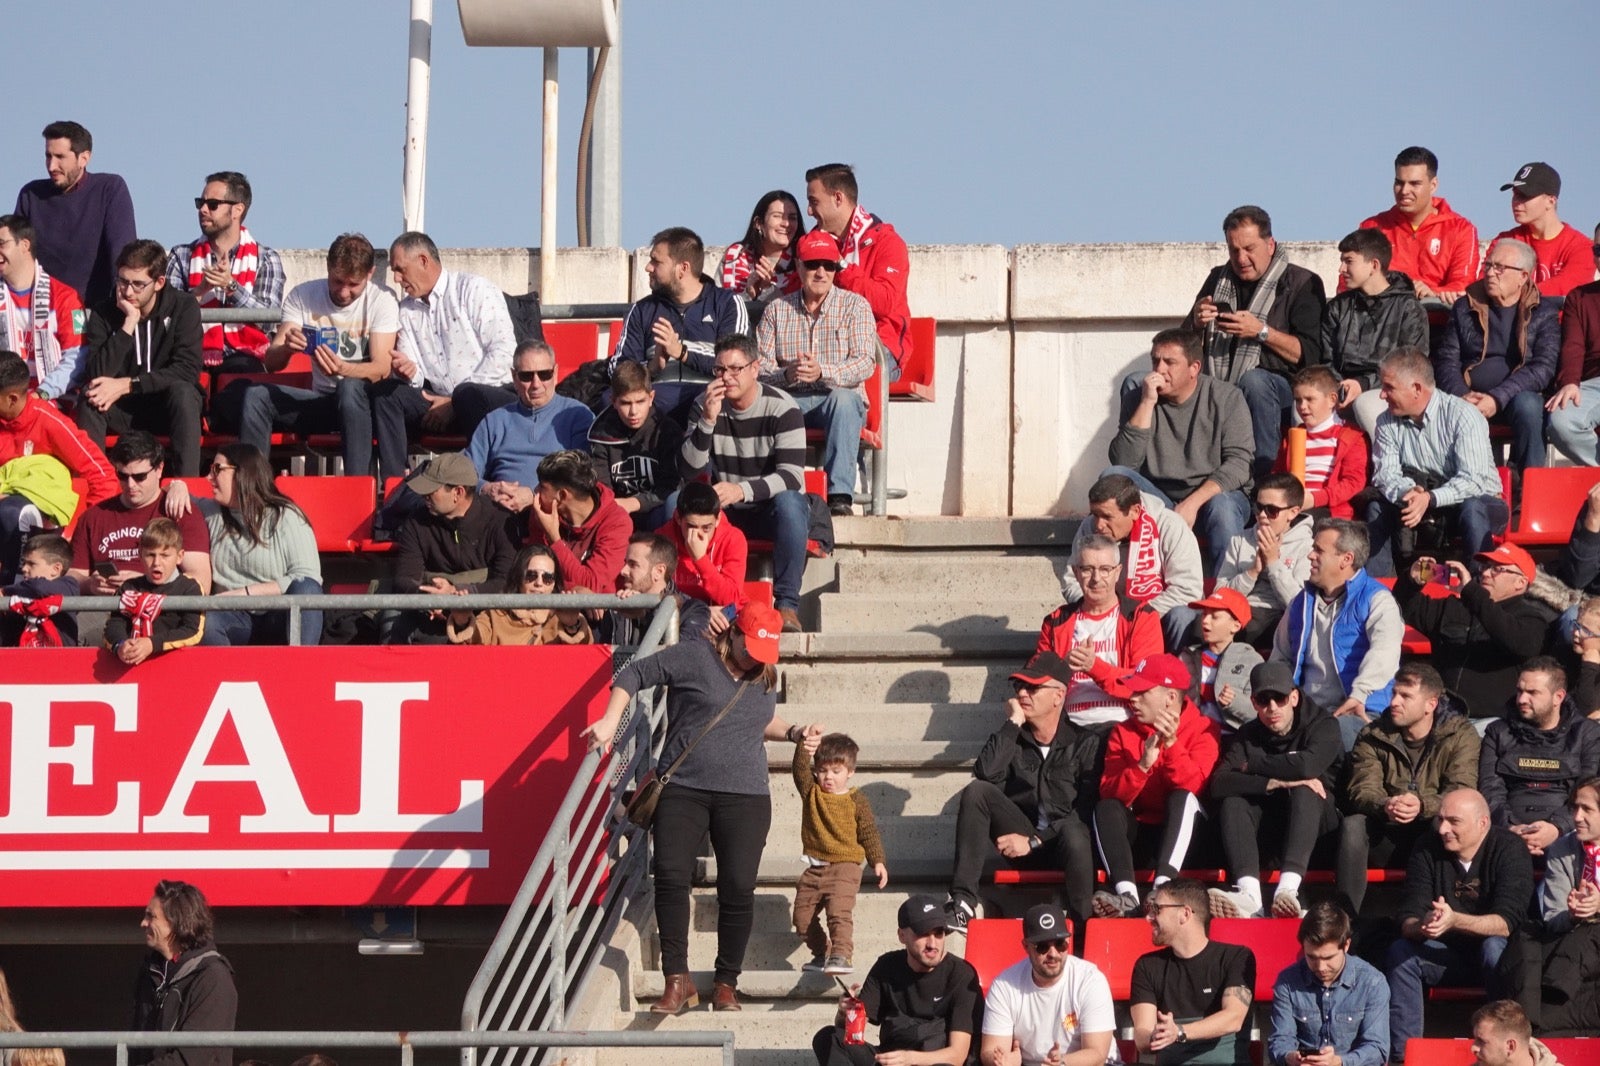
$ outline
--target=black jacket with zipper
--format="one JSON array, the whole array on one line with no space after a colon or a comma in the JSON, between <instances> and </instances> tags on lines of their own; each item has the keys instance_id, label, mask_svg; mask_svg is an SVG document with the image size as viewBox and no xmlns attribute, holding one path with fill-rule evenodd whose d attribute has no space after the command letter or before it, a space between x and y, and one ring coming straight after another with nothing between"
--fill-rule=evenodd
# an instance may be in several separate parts
<instances>
[{"instance_id":1,"label":"black jacket with zipper","mask_svg":"<svg viewBox=\"0 0 1600 1066\"><path fill-rule=\"evenodd\" d=\"M133 1028L138 1031L208 1031L231 1032L236 1028L237 994L230 962L209 942L183 952L170 961L158 952L149 952L141 968L136 989ZM183 1048L131 1049L130 1060L136 1066L232 1066L232 1048Z\"/></svg>"},{"instance_id":2,"label":"black jacket with zipper","mask_svg":"<svg viewBox=\"0 0 1600 1066\"><path fill-rule=\"evenodd\" d=\"M1045 844L1060 836L1062 822L1091 810L1097 798L1091 787L1089 794L1080 793L1080 782L1098 782L1101 772L1101 739L1094 734L1072 723L1064 709L1048 752L1043 754L1030 735L1024 736L1024 727L1007 720L989 737L974 763L973 776L996 786L1036 823L1041 812L1048 826L1037 834Z\"/></svg>"},{"instance_id":3,"label":"black jacket with zipper","mask_svg":"<svg viewBox=\"0 0 1600 1066\"><path fill-rule=\"evenodd\" d=\"M158 294L152 311L136 325L132 336L122 330L126 316L113 300L98 305L90 316L84 338L85 381L99 377L132 378L132 394L163 391L182 382L198 389L202 365L202 331L199 306L192 296L165 286Z\"/></svg>"}]
</instances>

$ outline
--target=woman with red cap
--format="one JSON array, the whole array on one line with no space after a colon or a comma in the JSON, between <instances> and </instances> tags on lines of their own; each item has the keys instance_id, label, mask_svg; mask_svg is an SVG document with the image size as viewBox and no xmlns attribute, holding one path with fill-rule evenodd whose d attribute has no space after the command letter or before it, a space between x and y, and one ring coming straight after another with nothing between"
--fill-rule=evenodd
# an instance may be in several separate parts
<instances>
[{"instance_id":1,"label":"woman with red cap","mask_svg":"<svg viewBox=\"0 0 1600 1066\"><path fill-rule=\"evenodd\" d=\"M666 770L693 745L662 791L653 821L655 901L665 991L650 1010L672 1015L698 1003L699 996L688 971L690 889L700 841L708 832L717 863L718 941L712 1004L714 1010L740 1010L736 987L753 922L753 903L757 871L772 817L765 740L805 741L813 750L822 733L821 725L790 726L774 711L781 617L771 606L750 602L738 613L732 626L706 640L690 639L633 662L617 674L605 714L579 734L591 747L609 751L626 707L639 689L667 687L665 735L657 770Z\"/></svg>"}]
</instances>

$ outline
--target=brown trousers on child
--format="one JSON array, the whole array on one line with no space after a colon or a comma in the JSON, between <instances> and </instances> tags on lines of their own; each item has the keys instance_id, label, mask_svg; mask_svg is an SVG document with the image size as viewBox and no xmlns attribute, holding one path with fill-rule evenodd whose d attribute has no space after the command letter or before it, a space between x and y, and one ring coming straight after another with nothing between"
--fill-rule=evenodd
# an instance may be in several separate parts
<instances>
[{"instance_id":1,"label":"brown trousers on child","mask_svg":"<svg viewBox=\"0 0 1600 1066\"><path fill-rule=\"evenodd\" d=\"M808 866L799 878L793 910L794 929L815 957L840 956L849 960L853 954L853 910L862 876L862 868L860 863L837 862L821 866ZM818 915L825 910L827 917L827 932L823 931Z\"/></svg>"}]
</instances>

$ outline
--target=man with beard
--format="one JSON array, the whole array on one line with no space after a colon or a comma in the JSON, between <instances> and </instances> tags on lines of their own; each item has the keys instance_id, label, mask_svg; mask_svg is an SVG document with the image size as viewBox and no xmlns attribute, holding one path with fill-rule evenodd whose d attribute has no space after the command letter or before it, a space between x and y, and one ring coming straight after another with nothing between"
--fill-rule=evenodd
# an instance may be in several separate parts
<instances>
[{"instance_id":1,"label":"man with beard","mask_svg":"<svg viewBox=\"0 0 1600 1066\"><path fill-rule=\"evenodd\" d=\"M134 209L126 183L118 174L87 171L93 148L91 132L75 121L56 121L42 129L48 177L27 183L18 193L14 213L27 219L44 236L39 257L46 271L79 293L87 307L112 297L113 262L119 251L137 237Z\"/></svg>"},{"instance_id":2,"label":"man with beard","mask_svg":"<svg viewBox=\"0 0 1600 1066\"><path fill-rule=\"evenodd\" d=\"M1255 982L1256 961L1250 948L1208 940L1210 914L1206 889L1197 881L1178 877L1163 884L1152 893L1146 909L1154 943L1159 950L1143 955L1135 962L1130 983L1130 1015L1141 1060L1167 1066L1189 1062L1246 1064L1249 1060L1249 1016Z\"/></svg>"},{"instance_id":3,"label":"man with beard","mask_svg":"<svg viewBox=\"0 0 1600 1066\"><path fill-rule=\"evenodd\" d=\"M1029 910L1023 920L1023 943L1027 957L1001 972L991 984L986 1000L980 1061L986 1066L1094 1066L1121 1061L1114 1043L1115 1015L1107 977L1091 962L1072 956L1072 925L1058 906L1040 903Z\"/></svg>"}]
</instances>

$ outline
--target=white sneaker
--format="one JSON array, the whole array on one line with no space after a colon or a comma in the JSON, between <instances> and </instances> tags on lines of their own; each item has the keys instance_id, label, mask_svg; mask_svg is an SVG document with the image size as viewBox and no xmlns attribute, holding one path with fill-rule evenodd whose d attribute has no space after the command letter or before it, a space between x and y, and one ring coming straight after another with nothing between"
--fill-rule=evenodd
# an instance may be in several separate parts
<instances>
[{"instance_id":1,"label":"white sneaker","mask_svg":"<svg viewBox=\"0 0 1600 1066\"><path fill-rule=\"evenodd\" d=\"M1280 892L1274 896L1271 908L1271 916L1277 918L1293 918L1298 919L1304 917L1305 912L1295 891Z\"/></svg>"},{"instance_id":2,"label":"white sneaker","mask_svg":"<svg viewBox=\"0 0 1600 1066\"><path fill-rule=\"evenodd\" d=\"M1092 912L1095 917L1106 918L1136 916L1140 910L1140 905L1136 895L1128 893L1119 893L1103 890L1095 891L1092 900Z\"/></svg>"},{"instance_id":3,"label":"white sneaker","mask_svg":"<svg viewBox=\"0 0 1600 1066\"><path fill-rule=\"evenodd\" d=\"M1219 917L1232 918L1261 916L1262 904L1260 899L1239 889L1227 890L1213 887L1208 892L1211 914L1213 918Z\"/></svg>"}]
</instances>

